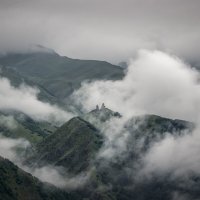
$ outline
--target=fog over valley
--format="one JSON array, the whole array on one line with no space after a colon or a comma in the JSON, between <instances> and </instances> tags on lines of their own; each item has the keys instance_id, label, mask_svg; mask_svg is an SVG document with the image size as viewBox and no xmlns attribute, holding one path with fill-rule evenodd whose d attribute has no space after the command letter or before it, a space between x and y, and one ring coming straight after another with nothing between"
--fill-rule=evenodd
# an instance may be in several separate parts
<instances>
[{"instance_id":1,"label":"fog over valley","mask_svg":"<svg viewBox=\"0 0 200 200\"><path fill-rule=\"evenodd\" d=\"M122 0L117 1L79 0L38 0L34 1L24 0L0 0L0 7L0 193L0 200L138 200L200 200L200 72L199 47L198 42L200 38L199 14L200 2L196 0Z\"/></svg>"}]
</instances>

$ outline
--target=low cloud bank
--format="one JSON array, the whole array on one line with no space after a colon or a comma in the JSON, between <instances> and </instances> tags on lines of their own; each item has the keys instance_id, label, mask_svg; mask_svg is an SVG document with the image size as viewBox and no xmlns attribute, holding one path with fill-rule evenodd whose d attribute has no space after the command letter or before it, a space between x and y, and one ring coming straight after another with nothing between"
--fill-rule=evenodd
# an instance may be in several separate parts
<instances>
[{"instance_id":1,"label":"low cloud bank","mask_svg":"<svg viewBox=\"0 0 200 200\"><path fill-rule=\"evenodd\" d=\"M88 111L94 108L96 104L101 104L103 101L107 107L120 112L124 117L113 119L103 125L102 130L106 139L105 144L99 153L97 159L106 158L108 161L116 157L121 157L126 156L127 146L129 139L131 133L124 128L127 122L132 116L142 114L155 114L171 118L178 118L193 121L197 124L197 128L191 133L186 133L181 135L174 133L168 134L164 137L152 142L145 153L140 155L140 162L135 167L134 163L129 170L137 169L139 176L150 177L155 174L160 175L170 174L174 177L189 177L194 174L200 175L200 133L199 123L200 103L200 74L178 58L159 51L148 51L144 50L139 52L138 57L132 61L123 80L113 81L97 81L90 83L84 83L81 88L72 95L76 104L82 105L83 109ZM37 99L37 90L24 86L17 88L12 87L7 79L0 79L0 89L2 93L0 97L0 108L5 109L11 109L23 112L28 115L39 120L49 119L52 115L60 117L62 112L59 108L46 103L42 102ZM43 166L45 167L35 169L23 168L42 180L49 182L57 186L71 188L80 186L87 182L90 175L90 171L74 177L68 176L63 176L63 169L50 166ZM10 139L4 143L4 138L0 138L1 146L5 148L0 152L0 154L12 160L15 156L13 149L23 141ZM135 150L139 152L145 143L142 141L145 136L138 141L133 141ZM133 121L133 125L136 130L139 123ZM2 153L7 151L7 155ZM29 108L31 102L32 108Z\"/></svg>"},{"instance_id":2,"label":"low cloud bank","mask_svg":"<svg viewBox=\"0 0 200 200\"><path fill-rule=\"evenodd\" d=\"M182 119L195 122L197 128L191 133L187 133L180 135L175 133L171 134L166 134L166 137L161 138L150 145L149 149L141 158L142 165L139 170L139 174L150 178L153 174L162 175L170 174L174 177L189 177L195 174L200 176L200 130L199 126L200 118L200 73L176 57L159 51L153 51L141 50L136 59L131 61L126 74L123 80L113 81L97 81L90 83L84 83L80 89L73 94L72 98L75 98L77 104L82 105L83 109L89 111L97 104L104 102L107 107L115 111L119 111L124 117L119 120L110 121L108 125L102 128L107 139L105 145L100 152L100 156L110 159L126 152L130 133L123 130L126 120L135 115L146 114L154 114L175 119Z\"/></svg>"},{"instance_id":3,"label":"low cloud bank","mask_svg":"<svg viewBox=\"0 0 200 200\"><path fill-rule=\"evenodd\" d=\"M54 166L46 165L48 166L45 166L38 168L31 169L24 166L23 165L23 169L29 172L41 180L41 181L50 183L60 188L67 189L71 190L72 189L80 188L85 185L88 181L90 177L91 173L91 171L84 172L77 175L73 175L67 174L65 169Z\"/></svg>"},{"instance_id":4,"label":"low cloud bank","mask_svg":"<svg viewBox=\"0 0 200 200\"><path fill-rule=\"evenodd\" d=\"M195 121L199 118L200 104L200 87L199 82L200 74L178 58L159 51L154 51L140 50L136 59L131 61L126 74L123 80L113 81L97 81L90 83L84 83L81 88L77 91L72 96L77 103L82 105L85 110L89 111L97 104L105 103L105 105L113 110L119 111L122 115L131 116L141 114L155 114L167 117L183 119L191 121Z\"/></svg>"},{"instance_id":5,"label":"low cloud bank","mask_svg":"<svg viewBox=\"0 0 200 200\"><path fill-rule=\"evenodd\" d=\"M200 175L200 145L199 147L200 141L200 129L199 127L193 131L190 135L189 133L179 137L169 135L161 141L154 143L147 153L143 156L143 168L140 173L147 176L155 174L160 175L165 174L169 174L175 177L183 177L187 178L187 176L194 175Z\"/></svg>"},{"instance_id":6,"label":"low cloud bank","mask_svg":"<svg viewBox=\"0 0 200 200\"><path fill-rule=\"evenodd\" d=\"M1 76L0 81L0 110L8 110L21 112L25 114L38 121L43 120L53 122L65 122L70 119L73 115L73 114L65 111L58 107L59 106L48 104L50 103L40 101L37 96L39 92L39 90L23 84L16 88L16 87L12 86L10 82L7 78L2 78Z\"/></svg>"},{"instance_id":7,"label":"low cloud bank","mask_svg":"<svg viewBox=\"0 0 200 200\"><path fill-rule=\"evenodd\" d=\"M106 159L107 161L110 160L110 161L115 159L117 157L123 157L122 154L126 153L127 149L127 145L126 145L130 137L130 133L124 128L124 124L126 123L128 119L124 118L111 118L109 121L104 124L104 126L100 127L101 132L103 133L105 138L105 142L103 146L99 152L97 157L101 159L102 158Z\"/></svg>"},{"instance_id":8,"label":"low cloud bank","mask_svg":"<svg viewBox=\"0 0 200 200\"><path fill-rule=\"evenodd\" d=\"M56 187L68 189L75 189L79 187L81 187L85 184L86 184L90 177L92 170L90 170L86 172L81 173L75 176L73 175L67 174L66 170L64 169L65 168L48 165L41 167L36 167L32 168L23 164L23 156L26 149L30 147L30 143L27 140L23 139L13 139L2 136L0 136L0 154L1 156L10 160L27 172L31 173L34 176L41 180L41 181L50 183L56 186Z\"/></svg>"},{"instance_id":9,"label":"low cloud bank","mask_svg":"<svg viewBox=\"0 0 200 200\"><path fill-rule=\"evenodd\" d=\"M4 115L0 116L0 125L1 127L5 127L9 129L9 130L13 130L17 128L17 124L13 116L2 116Z\"/></svg>"},{"instance_id":10,"label":"low cloud bank","mask_svg":"<svg viewBox=\"0 0 200 200\"><path fill-rule=\"evenodd\" d=\"M20 158L19 152L21 151L19 150L23 150L30 146L30 144L27 140L23 139L14 139L3 137L1 134L0 136L0 154L1 156L13 161L14 163L19 162Z\"/></svg>"}]
</instances>

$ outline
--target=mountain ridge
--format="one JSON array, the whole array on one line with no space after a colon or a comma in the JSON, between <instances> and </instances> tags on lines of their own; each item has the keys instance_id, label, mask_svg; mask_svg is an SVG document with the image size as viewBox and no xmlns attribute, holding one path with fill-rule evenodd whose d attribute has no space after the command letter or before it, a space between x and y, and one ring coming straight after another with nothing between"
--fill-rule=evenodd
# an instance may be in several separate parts
<instances>
[{"instance_id":1,"label":"mountain ridge","mask_svg":"<svg viewBox=\"0 0 200 200\"><path fill-rule=\"evenodd\" d=\"M29 54L9 54L0 57L0 64L4 66L8 66L15 70L28 79L41 86L55 96L60 99L66 98L73 93L74 90L80 88L82 82L86 80L115 80L122 79L124 75L124 71L121 67L111 64L105 61L89 60L72 59L64 56L60 56L55 53L31 53Z\"/></svg>"}]
</instances>

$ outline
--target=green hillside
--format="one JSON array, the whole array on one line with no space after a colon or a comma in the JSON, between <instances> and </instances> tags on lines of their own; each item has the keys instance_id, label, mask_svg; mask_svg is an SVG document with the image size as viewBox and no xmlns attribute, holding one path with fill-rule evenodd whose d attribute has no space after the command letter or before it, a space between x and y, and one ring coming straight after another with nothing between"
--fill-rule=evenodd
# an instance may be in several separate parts
<instances>
[{"instance_id":1,"label":"green hillside","mask_svg":"<svg viewBox=\"0 0 200 200\"><path fill-rule=\"evenodd\" d=\"M19 168L11 162L8 160L1 157L0 158L0 200L69 200L78 199L66 192L58 189L51 185L40 182L37 178L33 177L31 174L27 173Z\"/></svg>"},{"instance_id":2,"label":"green hillside","mask_svg":"<svg viewBox=\"0 0 200 200\"><path fill-rule=\"evenodd\" d=\"M48 91L42 86L38 84L37 83L30 80L25 76L24 76L19 72L17 71L13 68L2 66L0 66L0 77L5 78L6 78L10 81L11 85L15 87L19 87L22 84L24 84L28 86L36 88L40 90L40 93L38 94L38 98L43 101L48 102L53 104L57 103L59 104L60 102L53 94Z\"/></svg>"},{"instance_id":3,"label":"green hillside","mask_svg":"<svg viewBox=\"0 0 200 200\"><path fill-rule=\"evenodd\" d=\"M7 112L3 111L5 112L0 112L0 130L1 134L7 137L14 138L23 138L27 140L32 144L35 144L42 141L45 137L54 132L54 131L58 128L53 125L47 122L37 122L32 119L26 115L22 113L18 112Z\"/></svg>"},{"instance_id":4,"label":"green hillside","mask_svg":"<svg viewBox=\"0 0 200 200\"><path fill-rule=\"evenodd\" d=\"M47 164L51 164L65 167L68 171L74 173L78 173L85 170L89 167L91 161L95 158L95 154L100 148L102 144L103 140L102 136L100 135L98 130L92 125L88 122L79 117L75 117L63 125L54 133L49 136L36 146L36 153L33 157L29 159L29 162L37 163L40 165Z\"/></svg>"},{"instance_id":5,"label":"green hillside","mask_svg":"<svg viewBox=\"0 0 200 200\"><path fill-rule=\"evenodd\" d=\"M132 199L141 200L151 199L158 200L170 200L174 191L178 191L183 192L192 197L196 197L198 195L198 191L191 189L189 190L185 187L179 187L179 180L172 181L166 177L152 179L146 182L138 182L133 179L137 174L137 170L134 171L134 164L140 164L140 156L148 150L151 144L162 139L168 134L172 135L176 134L181 135L185 129L191 130L195 127L192 123L180 120L173 120L154 115L147 115L132 118L125 124L122 130L122 134L128 131L129 135L125 150L114 155L109 159L102 157L97 158L96 155L100 152L101 148L105 148L105 140L103 134L92 125L79 117L73 118L62 126L53 134L48 137L36 147L35 155L28 159L29 166L32 162L34 167L36 163L39 165L43 165L50 164L64 167L69 172L77 174L87 170L90 165L93 169L90 179L83 188L80 188L78 192L81 196L87 199L112 200L114 199L119 200L123 199L128 200ZM99 118L101 125L108 122L104 117L116 117L114 112L105 108L103 110L99 109L94 110L85 116L90 117ZM111 147L116 147L117 143L111 143ZM120 121L119 112L117 116Z\"/></svg>"}]
</instances>

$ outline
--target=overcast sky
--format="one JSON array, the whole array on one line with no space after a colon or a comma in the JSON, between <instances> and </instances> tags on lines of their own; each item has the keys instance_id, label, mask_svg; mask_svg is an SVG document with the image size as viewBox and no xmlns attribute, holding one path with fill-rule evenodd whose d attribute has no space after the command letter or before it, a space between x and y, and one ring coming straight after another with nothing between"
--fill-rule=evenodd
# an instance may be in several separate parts
<instances>
[{"instance_id":1,"label":"overcast sky","mask_svg":"<svg viewBox=\"0 0 200 200\"><path fill-rule=\"evenodd\" d=\"M114 63L133 57L138 49L155 49L164 50L175 54L190 62L200 61L199 51L200 52L199 42L200 36L200 11L199 13L200 4L200 0L33 0L0 0L0 52L15 51L26 51L31 44L40 44L53 49L62 55L75 58L107 60Z\"/></svg>"}]
</instances>

